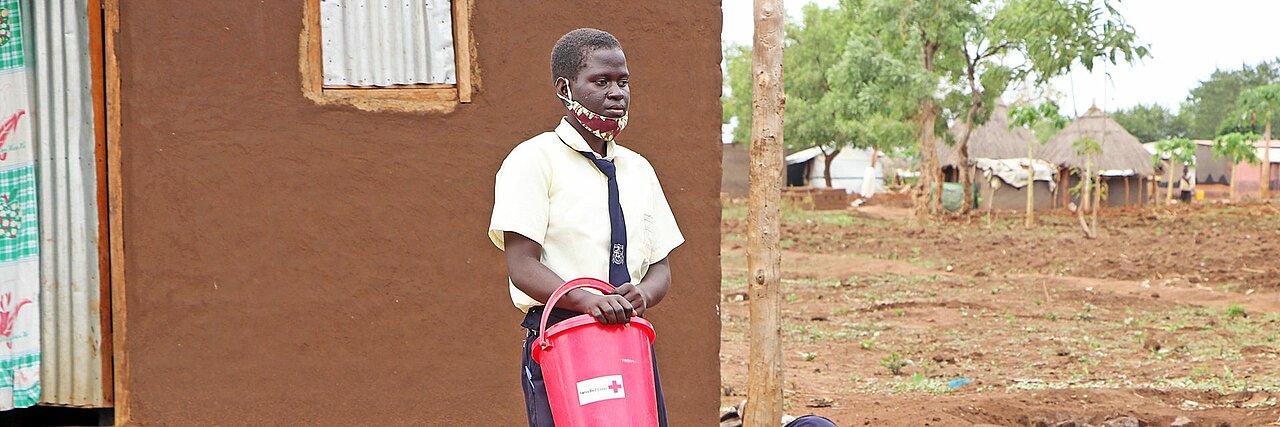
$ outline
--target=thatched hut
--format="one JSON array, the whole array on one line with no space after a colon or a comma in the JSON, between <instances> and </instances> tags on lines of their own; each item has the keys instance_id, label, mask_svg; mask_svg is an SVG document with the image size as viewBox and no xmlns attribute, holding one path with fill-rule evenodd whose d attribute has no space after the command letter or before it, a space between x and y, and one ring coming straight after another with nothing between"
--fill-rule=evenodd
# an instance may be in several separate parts
<instances>
[{"instance_id":1,"label":"thatched hut","mask_svg":"<svg viewBox=\"0 0 1280 427\"><path fill-rule=\"evenodd\" d=\"M973 130L968 144L969 164L970 172L978 186L983 208L990 207L998 209L1024 209L1026 205L1026 189L1015 187L993 175L989 179L983 179L984 172L976 165L977 159L1003 160L1008 159L1026 159L1029 153L1029 147L1034 147L1033 158L1040 159L1043 146L1035 142L1034 136L1030 130L1022 127L1011 127L1008 105L997 102L988 121ZM958 144L968 127L965 123L958 123L949 130L956 141L955 145L942 143L937 144L939 159L946 181L959 182L960 157ZM1035 184L1035 209L1044 209L1053 206L1054 185L1050 180L1036 180Z\"/></svg>"},{"instance_id":2,"label":"thatched hut","mask_svg":"<svg viewBox=\"0 0 1280 427\"><path fill-rule=\"evenodd\" d=\"M1051 138L1040 154L1046 160L1067 170L1073 169L1084 170L1086 166L1086 158L1076 153L1075 141L1088 136L1098 142L1102 150L1096 158L1098 164L1093 167L1104 177L1103 184L1108 188L1104 206L1119 206L1140 205L1146 201L1150 190L1146 182L1155 174L1152 154L1144 149L1140 141L1107 115L1095 107L1091 107L1085 114L1074 121ZM1074 174L1060 173L1060 185L1069 188L1078 184L1079 178ZM1058 196L1057 202L1065 205L1070 196L1070 191L1062 191Z\"/></svg>"},{"instance_id":3,"label":"thatched hut","mask_svg":"<svg viewBox=\"0 0 1280 427\"><path fill-rule=\"evenodd\" d=\"M1030 130L1022 127L1010 128L1009 107L999 102L993 109L990 119L984 124L973 130L969 144L969 159L981 158L998 159L1026 158L1028 153L1028 145L1034 138ZM944 170L951 174L959 164L958 142L967 129L967 124L958 121L950 130L958 145L951 145L943 143L937 144L940 164ZM1038 154L1040 146L1036 144Z\"/></svg>"}]
</instances>

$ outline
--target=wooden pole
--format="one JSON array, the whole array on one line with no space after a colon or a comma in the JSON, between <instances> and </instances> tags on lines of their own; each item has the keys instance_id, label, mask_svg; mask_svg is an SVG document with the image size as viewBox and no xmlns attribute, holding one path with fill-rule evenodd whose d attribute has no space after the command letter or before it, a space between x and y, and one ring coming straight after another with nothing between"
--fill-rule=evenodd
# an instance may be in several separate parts
<instances>
[{"instance_id":1,"label":"wooden pole","mask_svg":"<svg viewBox=\"0 0 1280 427\"><path fill-rule=\"evenodd\" d=\"M1270 201L1270 185L1271 179L1270 175L1271 165L1271 160L1270 156L1271 148L1271 135L1272 125L1269 120L1265 125L1263 147L1263 157L1262 166L1260 170L1260 198L1264 201Z\"/></svg>"},{"instance_id":2,"label":"wooden pole","mask_svg":"<svg viewBox=\"0 0 1280 427\"><path fill-rule=\"evenodd\" d=\"M1142 175L1138 175L1138 206L1147 206L1147 176Z\"/></svg>"},{"instance_id":3,"label":"wooden pole","mask_svg":"<svg viewBox=\"0 0 1280 427\"><path fill-rule=\"evenodd\" d=\"M1035 222L1034 211L1034 184L1035 180L1034 175L1034 156L1033 152L1034 142L1029 142L1028 148L1027 169L1029 182L1027 188L1025 227L1029 228L1033 227Z\"/></svg>"},{"instance_id":4,"label":"wooden pole","mask_svg":"<svg viewBox=\"0 0 1280 427\"><path fill-rule=\"evenodd\" d=\"M783 55L783 27L784 11L781 0L754 0L755 30L752 67L753 77L752 145L750 149L748 231L749 311L749 329L750 344L748 374L748 396L744 421L746 427L775 427L781 424L783 398L782 387L782 357L780 311L780 211L784 105L785 101L782 77Z\"/></svg>"},{"instance_id":5,"label":"wooden pole","mask_svg":"<svg viewBox=\"0 0 1280 427\"><path fill-rule=\"evenodd\" d=\"M1060 181L1059 190L1062 194L1062 208L1068 208L1070 201L1070 193L1069 180L1070 170L1065 170L1060 168Z\"/></svg>"},{"instance_id":6,"label":"wooden pole","mask_svg":"<svg viewBox=\"0 0 1280 427\"><path fill-rule=\"evenodd\" d=\"M1125 179L1125 195L1126 193L1125 206L1126 208L1130 206L1131 202L1130 201L1130 176L1126 174Z\"/></svg>"},{"instance_id":7,"label":"wooden pole","mask_svg":"<svg viewBox=\"0 0 1280 427\"><path fill-rule=\"evenodd\" d=\"M117 53L120 30L120 0L104 0L102 4L104 17L104 39L105 83L107 134L108 214L108 229L110 249L110 269L112 329L111 333L113 373L114 384L112 398L116 425L130 425L132 403L129 393L131 382L129 354L126 350L126 310L125 255L123 237L123 189L121 168L123 164L122 141L122 117L120 60Z\"/></svg>"},{"instance_id":8,"label":"wooden pole","mask_svg":"<svg viewBox=\"0 0 1280 427\"><path fill-rule=\"evenodd\" d=\"M109 211L106 144L106 134L105 53L103 31L105 7L100 0L88 0L87 11L89 34L89 49L92 89L95 144L96 184L97 216L108 220L98 222L98 271L108 273L99 275L99 324L103 339L99 344L99 354L106 355L114 354L110 332L112 328L110 277L110 225ZM114 392L113 363L111 357L101 357L103 401L110 404Z\"/></svg>"},{"instance_id":9,"label":"wooden pole","mask_svg":"<svg viewBox=\"0 0 1280 427\"><path fill-rule=\"evenodd\" d=\"M1229 199L1233 203L1236 199L1236 171L1239 165L1237 164L1232 164L1230 174Z\"/></svg>"},{"instance_id":10,"label":"wooden pole","mask_svg":"<svg viewBox=\"0 0 1280 427\"><path fill-rule=\"evenodd\" d=\"M1091 176L1096 178L1097 180L1092 190L1093 202L1091 206L1092 210L1092 221L1090 229L1090 238L1096 238L1097 234L1098 219L1102 201L1101 198L1101 192L1104 181L1103 177L1098 173L1091 171Z\"/></svg>"}]
</instances>

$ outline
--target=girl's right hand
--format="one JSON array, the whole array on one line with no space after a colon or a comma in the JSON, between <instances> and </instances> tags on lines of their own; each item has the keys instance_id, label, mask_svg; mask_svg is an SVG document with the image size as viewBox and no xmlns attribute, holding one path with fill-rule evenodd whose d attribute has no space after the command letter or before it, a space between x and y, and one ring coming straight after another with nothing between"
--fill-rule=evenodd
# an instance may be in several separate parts
<instances>
[{"instance_id":1,"label":"girl's right hand","mask_svg":"<svg viewBox=\"0 0 1280 427\"><path fill-rule=\"evenodd\" d=\"M623 296L614 294L608 295L597 295L592 293L585 300L584 309L582 312L589 314L603 324L623 324L628 323L635 312L633 305Z\"/></svg>"}]
</instances>

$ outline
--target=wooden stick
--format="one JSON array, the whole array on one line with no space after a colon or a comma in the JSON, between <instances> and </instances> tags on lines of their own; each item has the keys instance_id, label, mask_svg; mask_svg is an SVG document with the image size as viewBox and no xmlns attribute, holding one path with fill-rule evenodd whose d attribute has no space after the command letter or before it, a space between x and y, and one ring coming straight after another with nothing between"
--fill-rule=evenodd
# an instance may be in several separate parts
<instances>
[{"instance_id":1,"label":"wooden stick","mask_svg":"<svg viewBox=\"0 0 1280 427\"><path fill-rule=\"evenodd\" d=\"M115 410L114 425L128 425L130 420L131 404L129 397L130 376L128 356L126 349L126 299L123 216L122 151L121 85L120 64L117 50L120 27L120 0L104 0L105 84L107 132L108 218L109 223L111 303L112 327L111 331L114 386L112 399Z\"/></svg>"},{"instance_id":2,"label":"wooden stick","mask_svg":"<svg viewBox=\"0 0 1280 427\"><path fill-rule=\"evenodd\" d=\"M783 25L784 13L781 0L755 0L755 36L752 65L754 78L752 144L750 148L748 231L748 270L750 274L748 396L744 419L746 427L777 427L781 422L783 397L782 388L780 301L780 212L784 98L782 77L783 55Z\"/></svg>"},{"instance_id":3,"label":"wooden stick","mask_svg":"<svg viewBox=\"0 0 1280 427\"><path fill-rule=\"evenodd\" d=\"M1270 175L1271 167L1271 138L1272 124L1268 121L1265 126L1263 141L1263 154L1262 165L1260 169L1260 198L1264 201L1270 201L1270 185L1271 179Z\"/></svg>"},{"instance_id":4,"label":"wooden stick","mask_svg":"<svg viewBox=\"0 0 1280 427\"><path fill-rule=\"evenodd\" d=\"M114 391L113 360L113 352L111 334L112 328L110 272L110 258L111 252L109 230L107 159L106 137L105 52L103 36L104 14L105 8L101 0L88 0L87 11L89 34L89 50L91 73L95 143L94 147L98 228L98 264L100 273L98 286L99 300L99 323L101 338L98 351L102 356L100 362L101 375L102 405L111 406Z\"/></svg>"},{"instance_id":5,"label":"wooden stick","mask_svg":"<svg viewBox=\"0 0 1280 427\"><path fill-rule=\"evenodd\" d=\"M471 31L470 25L471 9L471 0L453 0L453 18L455 42L456 69L457 87L457 98L460 103L470 103L472 99L472 82Z\"/></svg>"},{"instance_id":6,"label":"wooden stick","mask_svg":"<svg viewBox=\"0 0 1280 427\"><path fill-rule=\"evenodd\" d=\"M1126 174L1125 179L1125 192L1126 196L1125 203L1125 207L1130 207L1130 176Z\"/></svg>"}]
</instances>

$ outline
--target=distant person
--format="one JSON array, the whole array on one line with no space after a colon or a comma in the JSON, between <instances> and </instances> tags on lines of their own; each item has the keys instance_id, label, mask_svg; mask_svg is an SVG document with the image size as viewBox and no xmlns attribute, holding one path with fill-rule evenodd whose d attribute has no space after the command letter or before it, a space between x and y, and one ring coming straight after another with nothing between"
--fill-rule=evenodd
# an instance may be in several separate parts
<instances>
[{"instance_id":1,"label":"distant person","mask_svg":"<svg viewBox=\"0 0 1280 427\"><path fill-rule=\"evenodd\" d=\"M1184 203L1190 203L1192 199L1192 194L1194 190L1192 182L1194 180L1189 180L1185 173L1184 174L1179 182L1180 194L1179 199Z\"/></svg>"},{"instance_id":2,"label":"distant person","mask_svg":"<svg viewBox=\"0 0 1280 427\"><path fill-rule=\"evenodd\" d=\"M522 325L526 330L520 374L530 427L549 427L554 425L540 366L531 357L530 346L537 335L545 300L568 279L587 277L605 279L617 288L612 294L604 295L581 289L567 293L551 311L547 326L586 312L604 324L627 323L633 315L641 316L664 299L672 282L668 254L684 241L652 166L644 157L618 144L616 138L627 125L630 102L629 70L619 41L607 32L586 28L572 31L560 38L551 52L551 70L554 92L568 112L553 131L542 133L516 146L504 161L496 176L495 201L488 237L504 252L514 306L526 313ZM654 371L660 426L667 426L665 406L655 358Z\"/></svg>"}]
</instances>

